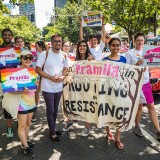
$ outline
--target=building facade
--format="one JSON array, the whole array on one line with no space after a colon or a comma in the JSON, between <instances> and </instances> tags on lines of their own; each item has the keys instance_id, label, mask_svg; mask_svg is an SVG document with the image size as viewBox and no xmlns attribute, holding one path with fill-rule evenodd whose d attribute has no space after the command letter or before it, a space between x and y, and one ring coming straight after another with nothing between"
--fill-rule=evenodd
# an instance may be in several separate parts
<instances>
[{"instance_id":1,"label":"building facade","mask_svg":"<svg viewBox=\"0 0 160 160\"><path fill-rule=\"evenodd\" d=\"M24 5L20 5L19 8L19 15L23 15L27 16L29 21L34 22L35 22L35 5L31 3L28 3Z\"/></svg>"},{"instance_id":2,"label":"building facade","mask_svg":"<svg viewBox=\"0 0 160 160\"><path fill-rule=\"evenodd\" d=\"M55 4L54 6L59 8L63 8L64 6L67 2L67 0L54 0Z\"/></svg>"}]
</instances>

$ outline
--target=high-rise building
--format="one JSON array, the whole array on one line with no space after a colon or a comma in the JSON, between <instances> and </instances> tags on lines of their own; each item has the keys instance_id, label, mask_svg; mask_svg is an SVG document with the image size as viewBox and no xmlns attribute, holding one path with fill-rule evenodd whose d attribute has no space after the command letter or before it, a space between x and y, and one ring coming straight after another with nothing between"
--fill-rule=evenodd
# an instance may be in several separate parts
<instances>
[{"instance_id":1,"label":"high-rise building","mask_svg":"<svg viewBox=\"0 0 160 160\"><path fill-rule=\"evenodd\" d=\"M61 8L65 7L64 6L67 2L67 0L54 0L55 4L55 7Z\"/></svg>"},{"instance_id":2,"label":"high-rise building","mask_svg":"<svg viewBox=\"0 0 160 160\"><path fill-rule=\"evenodd\" d=\"M28 17L28 20L32 21L30 22L35 22L35 5L31 3L28 3L24 5L20 5L19 8L19 13L20 15L24 15Z\"/></svg>"}]
</instances>

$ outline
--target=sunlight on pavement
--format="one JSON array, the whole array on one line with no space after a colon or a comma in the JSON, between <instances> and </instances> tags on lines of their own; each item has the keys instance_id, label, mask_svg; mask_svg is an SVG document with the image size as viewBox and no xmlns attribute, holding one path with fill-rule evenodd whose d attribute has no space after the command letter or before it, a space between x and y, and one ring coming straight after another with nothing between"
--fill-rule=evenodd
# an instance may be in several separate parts
<instances>
[{"instance_id":1,"label":"sunlight on pavement","mask_svg":"<svg viewBox=\"0 0 160 160\"><path fill-rule=\"evenodd\" d=\"M43 137L45 136L41 134L42 135L39 135L35 137L30 137L33 138L34 141L38 141Z\"/></svg>"},{"instance_id":2,"label":"sunlight on pavement","mask_svg":"<svg viewBox=\"0 0 160 160\"><path fill-rule=\"evenodd\" d=\"M13 142L7 144L6 150L8 150L18 146L20 146L20 142L15 141L11 141Z\"/></svg>"},{"instance_id":3,"label":"sunlight on pavement","mask_svg":"<svg viewBox=\"0 0 160 160\"><path fill-rule=\"evenodd\" d=\"M140 156L150 154L158 154L159 152L154 149L155 148L147 147L144 151L139 153Z\"/></svg>"},{"instance_id":4,"label":"sunlight on pavement","mask_svg":"<svg viewBox=\"0 0 160 160\"><path fill-rule=\"evenodd\" d=\"M89 147L93 149L94 147L95 149L94 145L90 145Z\"/></svg>"},{"instance_id":5,"label":"sunlight on pavement","mask_svg":"<svg viewBox=\"0 0 160 160\"><path fill-rule=\"evenodd\" d=\"M77 134L74 132L70 132L70 136L69 134L70 139L76 139Z\"/></svg>"},{"instance_id":6,"label":"sunlight on pavement","mask_svg":"<svg viewBox=\"0 0 160 160\"><path fill-rule=\"evenodd\" d=\"M60 160L61 152L58 152L58 151L54 149L53 152L54 152L53 155L48 159L51 160Z\"/></svg>"}]
</instances>

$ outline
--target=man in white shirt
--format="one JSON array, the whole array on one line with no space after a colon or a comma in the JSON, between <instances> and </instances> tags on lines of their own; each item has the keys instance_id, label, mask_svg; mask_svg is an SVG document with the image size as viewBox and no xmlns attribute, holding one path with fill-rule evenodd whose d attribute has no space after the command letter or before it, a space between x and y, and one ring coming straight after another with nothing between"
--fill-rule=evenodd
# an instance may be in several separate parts
<instances>
[{"instance_id":1,"label":"man in white shirt","mask_svg":"<svg viewBox=\"0 0 160 160\"><path fill-rule=\"evenodd\" d=\"M104 17L102 17L102 30L101 41L99 45L98 42L98 37L95 35L91 35L89 38L89 42L90 44L89 48L92 55L94 56L95 60L102 60L103 56L103 53L102 53L105 46L106 35L105 30ZM82 136L85 137L89 135L90 129L90 123L86 123L85 127L82 131ZM79 33L80 41L84 40L83 39L83 32L82 23L82 19L80 19L80 29Z\"/></svg>"},{"instance_id":2,"label":"man in white shirt","mask_svg":"<svg viewBox=\"0 0 160 160\"><path fill-rule=\"evenodd\" d=\"M39 56L36 66L36 72L42 77L41 84L41 88L44 99L46 104L47 118L50 133L50 137L54 143L60 143L60 138L56 135L60 135L60 132L56 131L55 128L56 121L58 109L59 102L61 97L63 86L62 82L63 82L67 70L68 64L68 59L67 54L61 51L62 45L62 37L58 35L52 35L51 40L52 48L48 50L48 55L46 56L47 51L42 52Z\"/></svg>"},{"instance_id":3,"label":"man in white shirt","mask_svg":"<svg viewBox=\"0 0 160 160\"><path fill-rule=\"evenodd\" d=\"M149 79L149 69L153 69L156 67L148 67L147 65L146 70L144 73L144 78L143 83L142 90L140 98L140 102L136 117L135 122L135 134L138 136L142 137L143 135L140 128L139 123L140 123L141 115L142 111L143 103L146 103L150 116L155 128L157 135L157 139L160 140L160 130L158 118L154 105L154 101L152 93L152 91ZM128 51L125 55L128 64L137 65L141 65L143 64L143 60L142 55L144 43L145 37L146 36L142 33L137 33L134 37L134 42L135 48L132 49Z\"/></svg>"}]
</instances>

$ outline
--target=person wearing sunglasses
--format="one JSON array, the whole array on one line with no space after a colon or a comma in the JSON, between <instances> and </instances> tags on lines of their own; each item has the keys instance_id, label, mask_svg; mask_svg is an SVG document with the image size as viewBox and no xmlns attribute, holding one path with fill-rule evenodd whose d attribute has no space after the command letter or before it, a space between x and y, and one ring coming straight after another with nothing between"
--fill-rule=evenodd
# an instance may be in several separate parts
<instances>
[{"instance_id":1,"label":"person wearing sunglasses","mask_svg":"<svg viewBox=\"0 0 160 160\"><path fill-rule=\"evenodd\" d=\"M32 116L36 109L35 96L35 91L37 90L30 90L26 87L24 87L24 90L20 91L13 92L9 93L5 93L2 103L4 107L4 109L6 104L5 101L9 101L14 98L15 103L14 104L8 103L8 105L6 105L10 108L14 108L14 110L11 110L11 112L8 108L8 112L10 111L10 113L13 117L18 119L18 135L21 142L21 148L23 148L24 152L24 154L28 157L32 158L35 157L34 151L32 150L38 146L34 143L31 143L28 139L29 132ZM24 69L24 68L28 68L31 66L33 58L33 56L31 52L27 50L25 50L21 52L20 61L21 61L21 65L20 67ZM15 95L19 97L18 100L16 100ZM16 115L17 115L17 117L13 116ZM14 106L12 105L16 105L16 107ZM7 110L7 106L6 108Z\"/></svg>"}]
</instances>

